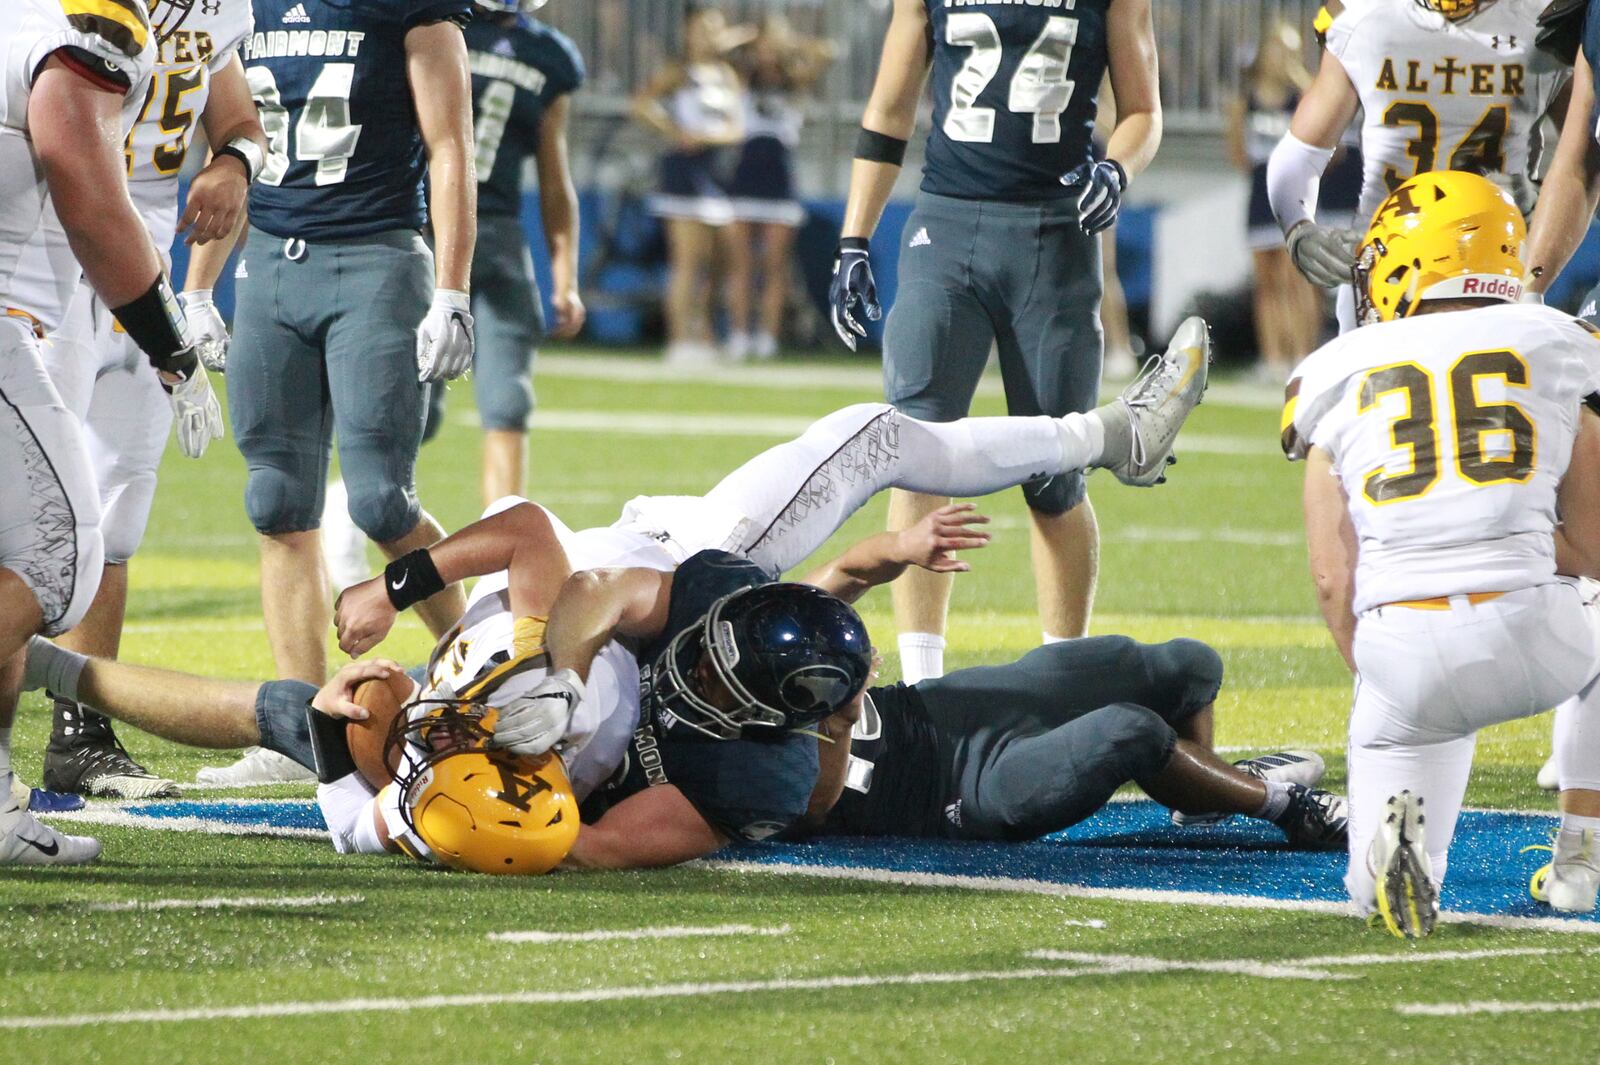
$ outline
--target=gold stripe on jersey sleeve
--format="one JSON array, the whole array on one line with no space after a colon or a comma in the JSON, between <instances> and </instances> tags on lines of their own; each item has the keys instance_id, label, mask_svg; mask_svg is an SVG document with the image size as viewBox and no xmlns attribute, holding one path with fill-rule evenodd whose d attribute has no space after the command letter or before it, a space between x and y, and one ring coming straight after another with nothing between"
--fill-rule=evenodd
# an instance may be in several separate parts
<instances>
[{"instance_id":1,"label":"gold stripe on jersey sleeve","mask_svg":"<svg viewBox=\"0 0 1600 1065\"><path fill-rule=\"evenodd\" d=\"M1296 453L1299 449L1299 439L1294 425L1302 379L1297 377L1289 382L1286 387L1286 396L1280 419L1280 442L1285 455L1292 459L1299 457Z\"/></svg>"},{"instance_id":2,"label":"gold stripe on jersey sleeve","mask_svg":"<svg viewBox=\"0 0 1600 1065\"><path fill-rule=\"evenodd\" d=\"M150 28L147 13L138 0L59 0L71 26L83 32L98 35L114 47L130 56L138 56L148 44Z\"/></svg>"}]
</instances>

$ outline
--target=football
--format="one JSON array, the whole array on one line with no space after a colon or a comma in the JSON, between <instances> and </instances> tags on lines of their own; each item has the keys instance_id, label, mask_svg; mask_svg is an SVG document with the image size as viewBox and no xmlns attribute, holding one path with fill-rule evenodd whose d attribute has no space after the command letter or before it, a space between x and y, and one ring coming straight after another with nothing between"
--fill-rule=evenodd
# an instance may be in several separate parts
<instances>
[{"instance_id":1,"label":"football","mask_svg":"<svg viewBox=\"0 0 1600 1065\"><path fill-rule=\"evenodd\" d=\"M394 719L400 714L403 702L410 694L413 684L404 673L396 673L386 678L375 678L363 682L356 687L352 700L369 712L369 718L361 721L352 720L347 723L347 741L358 770L373 788L381 788L392 781L395 765L385 759L385 745Z\"/></svg>"}]
</instances>

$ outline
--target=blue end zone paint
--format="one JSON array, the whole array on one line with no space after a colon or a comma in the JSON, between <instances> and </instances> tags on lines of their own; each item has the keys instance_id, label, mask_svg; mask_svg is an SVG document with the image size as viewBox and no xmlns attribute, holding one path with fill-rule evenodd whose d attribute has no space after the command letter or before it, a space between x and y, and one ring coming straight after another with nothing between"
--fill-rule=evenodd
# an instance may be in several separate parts
<instances>
[{"instance_id":1,"label":"blue end zone paint","mask_svg":"<svg viewBox=\"0 0 1600 1065\"><path fill-rule=\"evenodd\" d=\"M1012 844L926 840L831 839L820 843L741 845L723 854L764 864L817 865L968 876L1017 878L1098 888L1183 891L1296 900L1343 901L1344 854L1285 850L1276 829L1241 818L1207 828L1178 829L1169 823L1165 809L1148 802L1118 802L1069 831L1035 842ZM1515 813L1465 812L1452 849L1444 902L1447 909L1470 913L1509 916L1549 916L1551 911L1534 903L1527 893L1528 878L1549 859L1546 851L1519 853L1525 845L1546 843L1554 817ZM120 811L157 829L164 821L193 818L242 828L322 830L325 826L313 801L182 801L129 804Z\"/></svg>"}]
</instances>

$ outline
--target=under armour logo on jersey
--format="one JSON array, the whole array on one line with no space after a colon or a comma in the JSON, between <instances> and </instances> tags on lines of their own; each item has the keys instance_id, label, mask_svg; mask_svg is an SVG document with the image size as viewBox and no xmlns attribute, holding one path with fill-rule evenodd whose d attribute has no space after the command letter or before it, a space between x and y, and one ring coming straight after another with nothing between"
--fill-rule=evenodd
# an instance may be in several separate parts
<instances>
[{"instance_id":1,"label":"under armour logo on jersey","mask_svg":"<svg viewBox=\"0 0 1600 1065\"><path fill-rule=\"evenodd\" d=\"M908 247L913 248L924 246L931 246L931 241L926 227L920 227L909 242Z\"/></svg>"},{"instance_id":2,"label":"under armour logo on jersey","mask_svg":"<svg viewBox=\"0 0 1600 1065\"><path fill-rule=\"evenodd\" d=\"M297 3L284 14L281 21L286 24L308 23L312 21L305 8L304 3Z\"/></svg>"},{"instance_id":3,"label":"under armour logo on jersey","mask_svg":"<svg viewBox=\"0 0 1600 1065\"><path fill-rule=\"evenodd\" d=\"M1499 35L1492 35L1492 47L1497 50L1501 48L1503 39L1505 41L1508 48L1516 48L1518 39L1516 35L1510 35L1504 38Z\"/></svg>"},{"instance_id":4,"label":"under armour logo on jersey","mask_svg":"<svg viewBox=\"0 0 1600 1065\"><path fill-rule=\"evenodd\" d=\"M215 16L220 15L221 11L221 0L201 0L200 7L202 15Z\"/></svg>"},{"instance_id":5,"label":"under armour logo on jersey","mask_svg":"<svg viewBox=\"0 0 1600 1065\"><path fill-rule=\"evenodd\" d=\"M1598 308L1596 301L1588 301L1578 313L1578 317L1583 318L1592 318L1596 316Z\"/></svg>"}]
</instances>

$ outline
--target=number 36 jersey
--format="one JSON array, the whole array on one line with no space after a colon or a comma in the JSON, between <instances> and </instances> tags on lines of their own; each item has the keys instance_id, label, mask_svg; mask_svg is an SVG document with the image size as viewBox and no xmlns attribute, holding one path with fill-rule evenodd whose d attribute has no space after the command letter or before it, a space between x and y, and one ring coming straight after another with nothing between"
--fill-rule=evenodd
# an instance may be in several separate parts
<instances>
[{"instance_id":1,"label":"number 36 jersey","mask_svg":"<svg viewBox=\"0 0 1600 1065\"><path fill-rule=\"evenodd\" d=\"M1091 158L1091 138L1097 110L1097 93L1107 66L1107 0L926 0L932 48L933 127L927 142L922 190L931 194L966 199L1024 202L1056 199L1079 194L1060 185L1060 177Z\"/></svg>"},{"instance_id":2,"label":"number 36 jersey","mask_svg":"<svg viewBox=\"0 0 1600 1065\"><path fill-rule=\"evenodd\" d=\"M423 191L426 155L407 74L406 34L418 25L447 20L464 24L472 16L472 0L255 0L256 31L243 49L246 73L268 140L268 159L251 192L249 211L252 225L280 237L330 241L398 229L420 229L426 221Z\"/></svg>"},{"instance_id":3,"label":"number 36 jersey","mask_svg":"<svg viewBox=\"0 0 1600 1065\"><path fill-rule=\"evenodd\" d=\"M1347 0L1327 31L1326 47L1344 66L1358 94L1364 115L1361 142L1365 166L1359 212L1366 219L1397 186L1419 173L1448 168L1527 178L1538 155L1538 124L1567 76L1567 69L1535 46L1536 20L1546 0L1498 0L1462 22L1452 22L1410 0ZM1524 214L1532 208L1533 185L1524 179L1516 195Z\"/></svg>"},{"instance_id":4,"label":"number 36 jersey","mask_svg":"<svg viewBox=\"0 0 1600 1065\"><path fill-rule=\"evenodd\" d=\"M1517 590L1553 580L1557 487L1569 464L1583 399L1600 388L1600 340L1586 324L1551 307L1515 304L1419 316L1362 327L1325 345L1299 365L1289 384L1283 422L1283 446L1291 459L1303 458L1312 445L1327 452L1346 496L1359 547L1354 604L1357 613L1387 603L1469 593Z\"/></svg>"}]
</instances>

